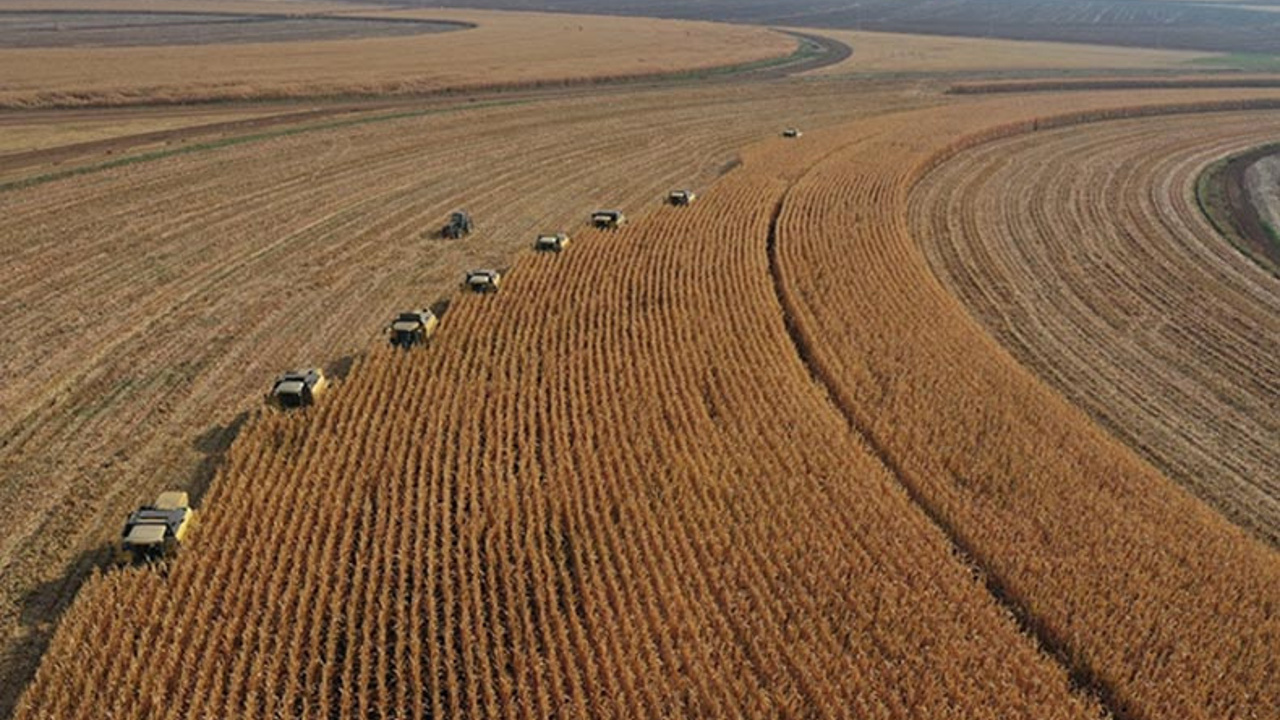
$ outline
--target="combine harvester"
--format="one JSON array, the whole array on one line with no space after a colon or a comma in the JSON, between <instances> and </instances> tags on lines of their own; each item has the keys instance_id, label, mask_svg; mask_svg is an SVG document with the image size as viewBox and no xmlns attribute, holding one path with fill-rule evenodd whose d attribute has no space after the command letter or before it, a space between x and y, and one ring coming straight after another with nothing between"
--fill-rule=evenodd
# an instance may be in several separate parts
<instances>
[{"instance_id":1,"label":"combine harvester","mask_svg":"<svg viewBox=\"0 0 1280 720\"><path fill-rule=\"evenodd\" d=\"M564 250L570 243L570 237L567 233L561 232L551 234L543 234L538 236L534 246L535 250L546 252L559 252Z\"/></svg>"},{"instance_id":2,"label":"combine harvester","mask_svg":"<svg viewBox=\"0 0 1280 720\"><path fill-rule=\"evenodd\" d=\"M424 344L431 337L439 323L439 318L429 309L424 309L400 313L389 327L390 343L394 346L400 347L407 350L416 345Z\"/></svg>"},{"instance_id":3,"label":"combine harvester","mask_svg":"<svg viewBox=\"0 0 1280 720\"><path fill-rule=\"evenodd\" d=\"M323 395L330 385L322 370L318 368L286 372L274 384L268 396L268 403L282 410L296 409L314 404L319 397Z\"/></svg>"},{"instance_id":4,"label":"combine harvester","mask_svg":"<svg viewBox=\"0 0 1280 720\"><path fill-rule=\"evenodd\" d=\"M464 287L476 293L487 293L491 292L496 293L500 286L502 275L498 270L486 269L480 270L473 270L466 273L464 281Z\"/></svg>"},{"instance_id":5,"label":"combine harvester","mask_svg":"<svg viewBox=\"0 0 1280 720\"><path fill-rule=\"evenodd\" d=\"M595 228L613 230L623 226L628 222L625 216L621 211L615 210L597 210L591 214L591 223Z\"/></svg>"},{"instance_id":6,"label":"combine harvester","mask_svg":"<svg viewBox=\"0 0 1280 720\"><path fill-rule=\"evenodd\" d=\"M161 493L154 504L143 506L129 515L123 531L117 561L122 564L133 562L145 562L172 557L194 524L195 511L190 508L188 494L181 491L168 491Z\"/></svg>"},{"instance_id":7,"label":"combine harvester","mask_svg":"<svg viewBox=\"0 0 1280 720\"><path fill-rule=\"evenodd\" d=\"M696 193L688 189L672 191L668 196L668 203L673 206L687 206L692 204L697 198Z\"/></svg>"}]
</instances>

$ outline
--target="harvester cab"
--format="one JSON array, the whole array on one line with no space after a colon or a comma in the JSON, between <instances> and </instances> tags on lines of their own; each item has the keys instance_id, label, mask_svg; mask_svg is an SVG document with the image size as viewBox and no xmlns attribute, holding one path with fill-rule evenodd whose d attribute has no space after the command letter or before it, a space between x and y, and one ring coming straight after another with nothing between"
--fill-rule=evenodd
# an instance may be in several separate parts
<instances>
[{"instance_id":1,"label":"harvester cab","mask_svg":"<svg viewBox=\"0 0 1280 720\"><path fill-rule=\"evenodd\" d=\"M624 214L617 210L598 210L593 213L591 217L591 221L594 227L601 229L616 229L621 227L626 224L627 220Z\"/></svg>"},{"instance_id":2,"label":"harvester cab","mask_svg":"<svg viewBox=\"0 0 1280 720\"><path fill-rule=\"evenodd\" d=\"M484 270L475 270L467 272L465 276L464 285L472 291L478 293L497 292L501 281L501 273L496 270L486 269Z\"/></svg>"},{"instance_id":3,"label":"harvester cab","mask_svg":"<svg viewBox=\"0 0 1280 720\"><path fill-rule=\"evenodd\" d=\"M690 205L697 199L697 194L690 190L677 190L671 192L668 197L669 204L676 206L686 206Z\"/></svg>"},{"instance_id":4,"label":"harvester cab","mask_svg":"<svg viewBox=\"0 0 1280 720\"><path fill-rule=\"evenodd\" d=\"M329 383L322 370L315 368L310 369L286 372L274 384L268 398L270 403L282 409L293 409L311 405L327 390Z\"/></svg>"},{"instance_id":5,"label":"harvester cab","mask_svg":"<svg viewBox=\"0 0 1280 720\"><path fill-rule=\"evenodd\" d=\"M408 349L416 345L423 344L432 335L440 321L429 308L416 311L404 312L400 313L390 326L390 341L392 345Z\"/></svg>"},{"instance_id":6,"label":"harvester cab","mask_svg":"<svg viewBox=\"0 0 1280 720\"><path fill-rule=\"evenodd\" d=\"M570 239L569 234L562 232L551 234L543 234L538 236L535 243L535 249L540 251L557 252L564 250L570 244Z\"/></svg>"},{"instance_id":7,"label":"harvester cab","mask_svg":"<svg viewBox=\"0 0 1280 720\"><path fill-rule=\"evenodd\" d=\"M456 239L464 237L470 234L473 229L473 223L469 214L465 211L457 211L452 213L449 220L443 227L441 233L443 237L447 238Z\"/></svg>"},{"instance_id":8,"label":"harvester cab","mask_svg":"<svg viewBox=\"0 0 1280 720\"><path fill-rule=\"evenodd\" d=\"M195 511L190 508L188 494L180 491L162 492L153 505L146 505L131 513L123 529L118 561L122 562L155 560L171 556L185 538L194 522Z\"/></svg>"}]
</instances>

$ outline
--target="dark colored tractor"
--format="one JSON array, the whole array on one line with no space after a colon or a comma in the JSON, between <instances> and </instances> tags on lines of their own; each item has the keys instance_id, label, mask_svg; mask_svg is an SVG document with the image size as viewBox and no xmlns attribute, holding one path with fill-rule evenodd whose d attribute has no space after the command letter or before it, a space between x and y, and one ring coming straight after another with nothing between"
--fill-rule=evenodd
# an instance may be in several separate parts
<instances>
[{"instance_id":1,"label":"dark colored tractor","mask_svg":"<svg viewBox=\"0 0 1280 720\"><path fill-rule=\"evenodd\" d=\"M458 211L451 214L449 221L443 227L441 233L444 238L457 239L470 235L473 230L473 223L469 214L464 211Z\"/></svg>"}]
</instances>

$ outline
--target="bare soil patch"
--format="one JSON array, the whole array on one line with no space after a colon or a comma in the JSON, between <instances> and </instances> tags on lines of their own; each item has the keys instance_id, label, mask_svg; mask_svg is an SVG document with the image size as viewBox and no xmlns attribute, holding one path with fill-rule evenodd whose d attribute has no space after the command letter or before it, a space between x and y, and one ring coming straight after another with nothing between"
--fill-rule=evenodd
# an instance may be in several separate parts
<instances>
[{"instance_id":1,"label":"bare soil patch","mask_svg":"<svg viewBox=\"0 0 1280 720\"><path fill-rule=\"evenodd\" d=\"M1208 3L1120 0L959 0L943 3L927 0L803 0L795 3L776 0L709 0L694 3L677 0L558 0L552 4L524 0L446 0L449 6L502 9L549 9L561 12L611 14L688 19L700 19L779 26L788 26L1126 46L1162 49L1268 53L1280 52L1280 17L1275 12ZM436 0L394 0L395 4L412 6L437 5Z\"/></svg>"},{"instance_id":2,"label":"bare soil patch","mask_svg":"<svg viewBox=\"0 0 1280 720\"><path fill-rule=\"evenodd\" d=\"M41 12L0 10L0 49L171 46L216 44L239 44L346 39L438 33L471 28L469 24L412 19L363 18L354 16L311 16L258 14L149 12L127 11L123 12L54 10Z\"/></svg>"},{"instance_id":3,"label":"bare soil patch","mask_svg":"<svg viewBox=\"0 0 1280 720\"><path fill-rule=\"evenodd\" d=\"M1214 163L1204 170L1197 183L1197 196L1201 207L1215 227L1242 252L1272 273L1280 276L1280 239L1277 235L1277 216L1276 155L1280 148L1272 143Z\"/></svg>"}]
</instances>

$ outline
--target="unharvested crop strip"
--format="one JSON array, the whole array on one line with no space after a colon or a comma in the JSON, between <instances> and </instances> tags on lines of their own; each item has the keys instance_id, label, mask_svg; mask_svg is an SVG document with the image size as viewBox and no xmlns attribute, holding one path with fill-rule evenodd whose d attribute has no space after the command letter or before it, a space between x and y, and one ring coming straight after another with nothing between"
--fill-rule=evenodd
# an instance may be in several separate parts
<instances>
[{"instance_id":1,"label":"unharvested crop strip","mask_svg":"<svg viewBox=\"0 0 1280 720\"><path fill-rule=\"evenodd\" d=\"M1016 620L1021 631L1034 640L1042 652L1056 661L1070 677L1074 687L1099 701L1110 716L1119 720L1130 720L1114 701L1114 691L1090 669L1071 663L1069 649L1063 641L1048 634L1029 610L1012 596L996 573L982 563L974 550L948 521L915 480L895 458L892 451L878 440L871 428L859 415L855 405L845 397L840 386L822 364L804 330L797 321L798 310L787 290L778 256L777 226L783 209L797 179L781 193L771 212L766 243L770 274L777 299L783 311L782 318L797 355L814 381L822 387L831 405L902 488L910 499L949 542L955 555L967 566L973 568L975 577L981 580L990 596ZM839 152L849 146L842 146L834 152Z\"/></svg>"},{"instance_id":2,"label":"unharvested crop strip","mask_svg":"<svg viewBox=\"0 0 1280 720\"><path fill-rule=\"evenodd\" d=\"M897 125L912 130L872 142L798 182L779 218L777 254L784 284L814 354L869 429L922 486L937 511L985 564L998 570L1003 588L1027 606L1044 634L1072 640L1061 647L1109 686L1107 701L1129 717L1207 717L1273 707L1274 669L1269 671L1264 646L1275 621L1268 609L1277 569L1265 550L1172 486L1051 392L1047 393L967 319L955 300L931 275L905 229L906 194L917 179L959 151L1007 135L1099 119L1275 106L1272 98L1192 102L1173 94L1153 94L1147 106L1132 107L1132 98L1091 98L1098 109L1055 116L1050 112L1078 109L1078 98L1045 98L1045 115L1030 118L1018 102L990 102L979 108L952 108L849 128L851 134L868 136ZM1189 673L1208 665L1219 669L1215 686L1191 682ZM1120 568L1152 567L1160 579L1143 582ZM1233 608L1226 616L1211 609L1224 596Z\"/></svg>"}]
</instances>

